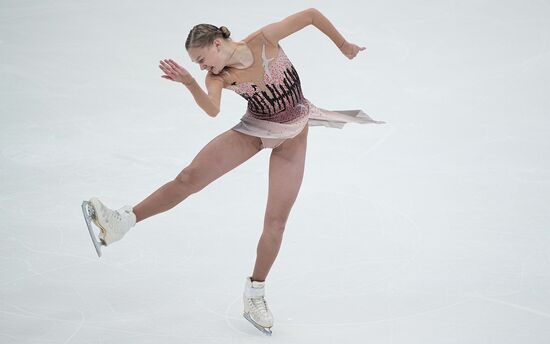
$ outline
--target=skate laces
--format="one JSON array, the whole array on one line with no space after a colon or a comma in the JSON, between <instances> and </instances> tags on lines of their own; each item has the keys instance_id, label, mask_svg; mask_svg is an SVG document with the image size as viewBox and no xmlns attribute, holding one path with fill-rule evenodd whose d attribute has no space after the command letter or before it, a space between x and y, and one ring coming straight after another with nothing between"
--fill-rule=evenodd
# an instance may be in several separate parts
<instances>
[{"instance_id":1,"label":"skate laces","mask_svg":"<svg viewBox=\"0 0 550 344\"><path fill-rule=\"evenodd\" d=\"M268 312L268 308L267 303L264 297L259 297L261 298L249 298L249 303L251 303L254 307L254 309L259 310L264 312Z\"/></svg>"},{"instance_id":2,"label":"skate laces","mask_svg":"<svg viewBox=\"0 0 550 344\"><path fill-rule=\"evenodd\" d=\"M114 218L120 222L122 222L124 217L127 215L129 215L128 210L127 212L126 207L122 207L121 209L115 210L110 210L109 212L109 216L112 218Z\"/></svg>"},{"instance_id":3,"label":"skate laces","mask_svg":"<svg viewBox=\"0 0 550 344\"><path fill-rule=\"evenodd\" d=\"M105 207L104 210L104 214L103 218L106 223L110 223L113 225L118 224L122 224L127 222L123 215L122 211L120 209L118 210L112 210Z\"/></svg>"},{"instance_id":4,"label":"skate laces","mask_svg":"<svg viewBox=\"0 0 550 344\"><path fill-rule=\"evenodd\" d=\"M120 222L122 220L121 213L120 215L119 211L113 210L108 209L106 219L107 217L108 222L111 220L116 220Z\"/></svg>"},{"instance_id":5,"label":"skate laces","mask_svg":"<svg viewBox=\"0 0 550 344\"><path fill-rule=\"evenodd\" d=\"M116 219L120 221L122 219L120 213L117 211L112 212L115 214L113 214L116 218Z\"/></svg>"}]
</instances>

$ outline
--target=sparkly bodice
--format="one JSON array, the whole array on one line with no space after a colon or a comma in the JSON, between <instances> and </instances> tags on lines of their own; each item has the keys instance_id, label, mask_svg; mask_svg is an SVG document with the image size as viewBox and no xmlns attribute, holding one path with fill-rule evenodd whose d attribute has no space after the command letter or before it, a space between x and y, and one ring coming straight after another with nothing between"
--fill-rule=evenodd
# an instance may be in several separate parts
<instances>
[{"instance_id":1,"label":"sparkly bodice","mask_svg":"<svg viewBox=\"0 0 550 344\"><path fill-rule=\"evenodd\" d=\"M291 122L302 116L307 109L307 102L305 102L298 73L280 45L277 46L276 56L269 58L265 48L270 44L260 32L246 43L251 48L255 60L251 68L257 68L252 71L264 76L257 75L258 81L240 81L238 77L231 76L242 71L230 69L225 72L228 83L225 88L235 91L248 101L248 114L255 118L281 123ZM261 60L255 61L259 58L254 52L260 49L253 49L254 46L261 47Z\"/></svg>"}]
</instances>

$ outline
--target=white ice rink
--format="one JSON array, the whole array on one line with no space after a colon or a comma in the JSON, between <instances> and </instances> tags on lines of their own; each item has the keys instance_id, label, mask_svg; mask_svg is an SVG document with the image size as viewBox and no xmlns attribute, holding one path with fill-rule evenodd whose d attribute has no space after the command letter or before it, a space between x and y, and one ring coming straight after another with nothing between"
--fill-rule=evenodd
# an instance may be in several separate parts
<instances>
[{"instance_id":1,"label":"white ice rink","mask_svg":"<svg viewBox=\"0 0 550 344\"><path fill-rule=\"evenodd\" d=\"M549 0L515 1L268 1L46 1L0 0L0 343L374 343L379 344L550 343L550 4ZM230 90L223 90L221 114L214 119L203 113L184 86L161 78L158 60L171 57L188 69L203 87L206 73L191 61L183 45L191 27L202 22L228 27L234 40L240 40L258 28L309 7L317 7L350 42L368 47L351 61L320 31L312 25L280 42L299 73L305 98L325 109L361 109L384 124L348 124L342 129L310 127L304 181L287 223L282 247L267 280L267 299L275 318L272 338L265 337L242 317L243 279L252 272L266 204L270 150L264 150L169 211L140 222L123 240L105 249L98 259L81 214L81 202L97 195L110 208L136 204L179 173L210 140L237 123L246 110L246 101Z\"/></svg>"}]
</instances>

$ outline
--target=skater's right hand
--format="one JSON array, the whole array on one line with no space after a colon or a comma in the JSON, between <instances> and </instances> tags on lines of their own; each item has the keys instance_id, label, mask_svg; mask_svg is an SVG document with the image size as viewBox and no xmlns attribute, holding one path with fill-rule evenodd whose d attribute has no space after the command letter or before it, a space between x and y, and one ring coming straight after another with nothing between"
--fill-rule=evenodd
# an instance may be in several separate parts
<instances>
[{"instance_id":1,"label":"skater's right hand","mask_svg":"<svg viewBox=\"0 0 550 344\"><path fill-rule=\"evenodd\" d=\"M349 59L351 60L351 59L355 58L359 51L362 51L366 49L366 47L360 47L355 44L345 41L341 47L340 48L341 52Z\"/></svg>"},{"instance_id":2,"label":"skater's right hand","mask_svg":"<svg viewBox=\"0 0 550 344\"><path fill-rule=\"evenodd\" d=\"M184 68L179 65L171 59L165 59L160 61L159 68L166 74L161 76L163 78L177 82L181 82L185 85L188 85L195 80L188 71Z\"/></svg>"}]
</instances>

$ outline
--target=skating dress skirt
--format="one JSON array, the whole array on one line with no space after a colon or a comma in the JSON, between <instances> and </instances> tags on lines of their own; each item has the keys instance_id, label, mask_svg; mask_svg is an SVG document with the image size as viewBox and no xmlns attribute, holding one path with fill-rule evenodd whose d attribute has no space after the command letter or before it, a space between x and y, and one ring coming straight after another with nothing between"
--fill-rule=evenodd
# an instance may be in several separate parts
<instances>
[{"instance_id":1,"label":"skating dress skirt","mask_svg":"<svg viewBox=\"0 0 550 344\"><path fill-rule=\"evenodd\" d=\"M323 126L333 128L341 128L347 123L386 123L382 121L375 121L361 110L328 110L317 107L303 96L299 75L291 62L280 45L275 46L268 41L260 30L243 40L252 52L254 57L253 65L245 70L235 70L231 68L223 71L224 87L234 91L247 100L248 105L245 113L240 120L232 129L252 136L261 138L264 148L275 148L287 139L295 137L303 130L305 125L314 126ZM258 80L254 81L242 81L248 79L254 79L255 75Z\"/></svg>"}]
</instances>

